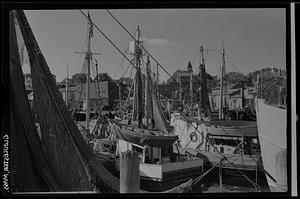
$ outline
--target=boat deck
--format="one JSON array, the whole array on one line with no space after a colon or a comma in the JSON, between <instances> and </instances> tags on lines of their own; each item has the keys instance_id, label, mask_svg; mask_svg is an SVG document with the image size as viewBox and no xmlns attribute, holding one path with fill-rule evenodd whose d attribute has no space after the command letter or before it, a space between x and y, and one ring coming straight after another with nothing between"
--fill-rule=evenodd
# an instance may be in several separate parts
<instances>
[{"instance_id":1,"label":"boat deck","mask_svg":"<svg viewBox=\"0 0 300 199\"><path fill-rule=\"evenodd\" d=\"M222 164L222 168L234 169L249 170L262 170L260 166L258 165L262 165L262 161L257 157L259 156L252 155L230 154L223 154L229 161L233 163L234 164L230 164L228 161L224 160ZM183 155L189 155L198 157L204 160L204 164L206 165L219 163L223 156L216 152L203 151L199 151L195 149L187 149L179 148L179 153ZM178 151L174 146L174 149L173 149L175 153L178 153Z\"/></svg>"}]
</instances>

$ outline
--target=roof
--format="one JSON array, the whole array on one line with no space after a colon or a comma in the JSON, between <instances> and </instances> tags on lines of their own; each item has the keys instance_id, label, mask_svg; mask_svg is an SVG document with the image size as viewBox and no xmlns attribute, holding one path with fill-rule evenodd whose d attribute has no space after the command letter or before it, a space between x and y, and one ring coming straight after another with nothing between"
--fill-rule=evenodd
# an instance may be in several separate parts
<instances>
[{"instance_id":1,"label":"roof","mask_svg":"<svg viewBox=\"0 0 300 199\"><path fill-rule=\"evenodd\" d=\"M192 70L192 66L190 62L190 60L187 67L188 71Z\"/></svg>"},{"instance_id":2,"label":"roof","mask_svg":"<svg viewBox=\"0 0 300 199\"><path fill-rule=\"evenodd\" d=\"M208 127L212 128L211 132L210 133L211 135L226 136L243 136L254 137L258 136L257 128L257 124L256 121L250 121L232 120L219 120L215 121L204 121L200 122L202 123Z\"/></svg>"},{"instance_id":3,"label":"roof","mask_svg":"<svg viewBox=\"0 0 300 199\"><path fill-rule=\"evenodd\" d=\"M236 89L241 88L241 87L240 83L230 83L228 84L223 86L223 88L228 90L232 89ZM213 88L211 89L213 90L219 90L220 88L220 86Z\"/></svg>"},{"instance_id":4,"label":"roof","mask_svg":"<svg viewBox=\"0 0 300 199\"><path fill-rule=\"evenodd\" d=\"M68 86L68 90L67 88L68 92L72 92L73 90L73 92L77 91L77 86L70 86L69 88ZM65 92L66 90L65 86L64 88L60 88L59 91L61 92Z\"/></svg>"},{"instance_id":5,"label":"roof","mask_svg":"<svg viewBox=\"0 0 300 199\"><path fill-rule=\"evenodd\" d=\"M240 95L241 94L237 92L241 90L239 89L227 89L227 91L224 87L223 94L226 95L231 95L231 96L235 94L235 93ZM218 89L212 91L212 95L220 95L220 90L216 90Z\"/></svg>"}]
</instances>

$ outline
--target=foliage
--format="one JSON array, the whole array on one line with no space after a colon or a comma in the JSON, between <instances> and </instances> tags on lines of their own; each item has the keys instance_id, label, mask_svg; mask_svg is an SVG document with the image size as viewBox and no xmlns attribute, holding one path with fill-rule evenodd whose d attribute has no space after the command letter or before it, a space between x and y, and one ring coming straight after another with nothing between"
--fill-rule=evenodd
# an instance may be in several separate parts
<instances>
[{"instance_id":1,"label":"foliage","mask_svg":"<svg viewBox=\"0 0 300 199\"><path fill-rule=\"evenodd\" d=\"M107 81L111 81L112 79L109 75L108 73L100 73L95 77L94 82L98 81L97 80L97 78L99 82Z\"/></svg>"},{"instance_id":2,"label":"foliage","mask_svg":"<svg viewBox=\"0 0 300 199\"><path fill-rule=\"evenodd\" d=\"M236 83L242 81L247 81L246 75L245 77L243 74L244 73L236 72L228 72L230 73L226 73L224 76L224 80L227 82L232 83Z\"/></svg>"}]
</instances>

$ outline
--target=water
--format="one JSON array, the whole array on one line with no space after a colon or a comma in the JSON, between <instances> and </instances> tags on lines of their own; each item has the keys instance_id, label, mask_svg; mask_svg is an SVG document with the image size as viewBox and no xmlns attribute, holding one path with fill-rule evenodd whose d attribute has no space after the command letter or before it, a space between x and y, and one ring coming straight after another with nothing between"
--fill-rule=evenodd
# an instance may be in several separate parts
<instances>
[{"instance_id":1,"label":"water","mask_svg":"<svg viewBox=\"0 0 300 199\"><path fill-rule=\"evenodd\" d=\"M214 170L206 176L192 188L191 192L194 193L208 193L231 192L256 192L256 190L252 184L244 177L240 175L237 171L233 170L226 170L224 169L222 173L222 192L220 189L218 168ZM270 192L266 179L266 178L263 172L258 172L257 184L261 187L261 191L263 192ZM254 183L255 181L255 171L241 171L249 177Z\"/></svg>"},{"instance_id":2,"label":"water","mask_svg":"<svg viewBox=\"0 0 300 199\"><path fill-rule=\"evenodd\" d=\"M236 171L232 170L227 170L223 169L222 179L223 183L222 184L222 192L256 192L256 191L252 184L248 181ZM217 167L216 169L209 173L205 177L192 187L191 193L221 193L219 182L219 178L218 169ZM182 183L187 181L189 179L181 179L181 180L166 182L163 183L141 180L141 189L149 191L158 192L168 190L172 188L181 184ZM258 172L257 182L261 188L261 192L270 192L265 176L263 172ZM241 171L246 174L248 178L255 182L255 171ZM194 176L195 178L199 176Z\"/></svg>"},{"instance_id":3,"label":"water","mask_svg":"<svg viewBox=\"0 0 300 199\"><path fill-rule=\"evenodd\" d=\"M222 192L256 192L256 190L252 184L244 177L235 170L233 169L222 169ZM213 170L192 187L190 193L221 193L219 182L219 177L218 168L216 168ZM186 179L181 179L164 182L159 182L144 180L140 180L140 188L143 190L153 192L160 192L168 190L181 184L188 181L191 178L184 178ZM261 190L260 192L270 192L264 172L259 171L257 175L257 184L260 186ZM254 182L256 177L255 171L245 171L244 169L243 173ZM104 166L111 171L116 177L119 177L119 173L112 171L113 165L106 165ZM199 176L192 176L193 180Z\"/></svg>"}]
</instances>

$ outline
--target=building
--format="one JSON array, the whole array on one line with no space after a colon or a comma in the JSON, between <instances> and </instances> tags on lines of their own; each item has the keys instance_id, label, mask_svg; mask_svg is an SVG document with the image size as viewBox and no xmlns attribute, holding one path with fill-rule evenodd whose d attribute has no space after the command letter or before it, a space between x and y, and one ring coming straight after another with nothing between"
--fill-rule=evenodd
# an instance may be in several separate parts
<instances>
[{"instance_id":1,"label":"building","mask_svg":"<svg viewBox=\"0 0 300 199\"><path fill-rule=\"evenodd\" d=\"M199 90L200 83L199 78L199 74L194 74L193 72L193 68L189 60L187 67L187 70L182 70L180 69L173 73L172 78L168 79L166 84L159 85L159 92L164 96L172 98L176 98L184 103L191 103L199 101L199 95L200 97Z\"/></svg>"},{"instance_id":2,"label":"building","mask_svg":"<svg viewBox=\"0 0 300 199\"><path fill-rule=\"evenodd\" d=\"M232 83L230 84L224 85L223 89L224 87L223 93L224 99L223 106L228 108L232 110L237 110L242 109L246 106L250 106L254 107L254 97L255 87L251 87L249 86L243 88L241 83ZM213 88L209 94L210 104L212 111L218 111L220 106L220 88Z\"/></svg>"},{"instance_id":3,"label":"building","mask_svg":"<svg viewBox=\"0 0 300 199\"><path fill-rule=\"evenodd\" d=\"M99 84L95 83L91 83L90 86L90 97L89 95L90 103L90 109L91 111L95 111L102 107L111 108L117 103L118 97L118 93L119 89L117 83L113 81L102 81L104 82L99 82ZM68 101L69 108L74 108L74 106L78 104L78 108L85 111L86 109L86 85L87 84L83 83L82 84L78 84L73 86L68 87L67 91ZM61 93L64 100L66 100L66 87L58 89Z\"/></svg>"},{"instance_id":4,"label":"building","mask_svg":"<svg viewBox=\"0 0 300 199\"><path fill-rule=\"evenodd\" d=\"M277 104L286 105L287 84L286 79L286 70L283 70L275 68L265 68L260 71L257 74L255 83L258 97L265 99L268 104Z\"/></svg>"},{"instance_id":5,"label":"building","mask_svg":"<svg viewBox=\"0 0 300 199\"><path fill-rule=\"evenodd\" d=\"M59 90L62 95L64 101L66 101L66 97L67 95L68 103L68 108L73 108L75 106L77 94L77 86L75 85L71 85L67 87L67 90L65 86L61 88L59 88Z\"/></svg>"}]
</instances>

